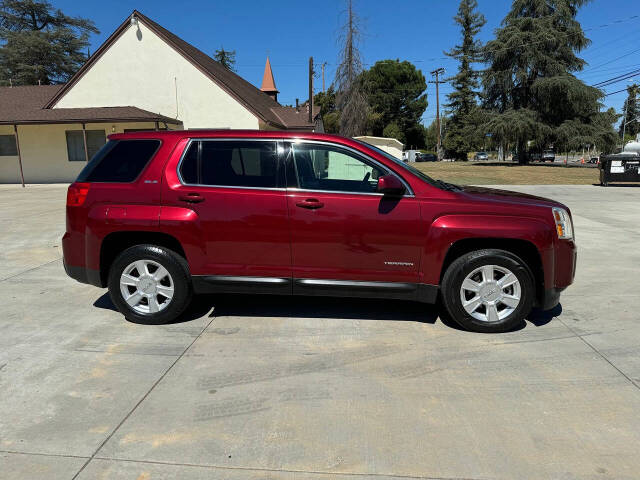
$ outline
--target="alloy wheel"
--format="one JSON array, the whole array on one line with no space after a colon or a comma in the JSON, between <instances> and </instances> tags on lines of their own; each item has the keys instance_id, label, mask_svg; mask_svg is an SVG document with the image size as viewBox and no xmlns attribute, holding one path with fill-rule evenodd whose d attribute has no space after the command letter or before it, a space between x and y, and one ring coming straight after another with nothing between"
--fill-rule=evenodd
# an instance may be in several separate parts
<instances>
[{"instance_id":1,"label":"alloy wheel","mask_svg":"<svg viewBox=\"0 0 640 480\"><path fill-rule=\"evenodd\" d=\"M120 291L125 302L136 312L142 314L152 314L164 310L170 304L174 294L174 283L169 271L156 261L144 259L133 262L124 269L120 278Z\"/></svg>"},{"instance_id":2,"label":"alloy wheel","mask_svg":"<svg viewBox=\"0 0 640 480\"><path fill-rule=\"evenodd\" d=\"M507 268L496 265L485 265L474 270L465 277L460 288L460 295L462 306L467 313L477 320L488 323L501 321L515 311L521 300L521 285L516 275Z\"/></svg>"}]
</instances>

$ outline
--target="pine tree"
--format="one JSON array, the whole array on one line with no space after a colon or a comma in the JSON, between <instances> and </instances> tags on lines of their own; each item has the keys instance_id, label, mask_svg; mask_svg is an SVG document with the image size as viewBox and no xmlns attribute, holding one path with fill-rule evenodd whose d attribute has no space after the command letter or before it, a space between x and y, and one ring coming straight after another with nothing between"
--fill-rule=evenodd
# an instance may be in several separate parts
<instances>
[{"instance_id":1,"label":"pine tree","mask_svg":"<svg viewBox=\"0 0 640 480\"><path fill-rule=\"evenodd\" d=\"M640 86L636 84L627 87L628 96L624 103L623 112L623 117L620 124L619 133L621 139L624 131L625 137L628 136L635 138L640 132L640 104L639 100L640 90ZM623 126L626 122L626 127Z\"/></svg>"},{"instance_id":2,"label":"pine tree","mask_svg":"<svg viewBox=\"0 0 640 480\"><path fill-rule=\"evenodd\" d=\"M462 35L462 43L444 54L459 61L459 67L458 72L451 82L455 90L447 96L449 101L446 105L450 118L447 135L444 139L444 145L449 155L458 160L466 160L468 152L472 150L477 144L477 136L474 112L477 108L477 90L479 86L479 72L473 69L473 64L482 60L482 46L475 38L487 21L485 17L477 11L477 0L461 0L457 14L454 18L455 22L461 27Z\"/></svg>"},{"instance_id":3,"label":"pine tree","mask_svg":"<svg viewBox=\"0 0 640 480\"><path fill-rule=\"evenodd\" d=\"M347 136L355 136L363 134L366 126L368 106L361 80L361 75L363 67L358 45L360 34L359 19L353 8L353 0L347 0L347 21L342 28L340 61L336 71L335 84L337 92L336 102L338 109L341 113L340 118L340 134Z\"/></svg>"},{"instance_id":4,"label":"pine tree","mask_svg":"<svg viewBox=\"0 0 640 480\"><path fill-rule=\"evenodd\" d=\"M393 132L393 137L407 144L423 146L423 128L420 124L420 119L427 107L426 82L424 75L411 63L407 61L391 60L382 60L375 63L370 69L362 72L361 79L368 100L370 111L370 120L375 114L375 121L370 123L370 134L377 136L389 136L383 131Z\"/></svg>"},{"instance_id":5,"label":"pine tree","mask_svg":"<svg viewBox=\"0 0 640 480\"><path fill-rule=\"evenodd\" d=\"M223 46L219 49L215 50L214 54L213 59L220 63L227 69L235 72L236 56L236 50L225 50Z\"/></svg>"},{"instance_id":6,"label":"pine tree","mask_svg":"<svg viewBox=\"0 0 640 480\"><path fill-rule=\"evenodd\" d=\"M576 18L579 8L591 0L514 0L510 11L496 32L496 38L487 44L485 50L486 60L489 65L483 76L485 105L491 112L485 125L488 132L498 141L514 142L517 146L519 161L523 163L528 161L527 151L529 142L533 142L536 148L543 148L551 144L564 149L577 144L593 143L611 134L612 127L601 121L600 103L603 93L598 89L588 86L573 75L584 67L585 61L576 55L590 44Z\"/></svg>"},{"instance_id":7,"label":"pine tree","mask_svg":"<svg viewBox=\"0 0 640 480\"><path fill-rule=\"evenodd\" d=\"M89 45L89 33L100 33L92 21L84 18L67 16L61 11L55 9L48 1L34 0L1 0L0 5L0 84L28 85L64 83L80 68L87 58L87 49Z\"/></svg>"}]
</instances>

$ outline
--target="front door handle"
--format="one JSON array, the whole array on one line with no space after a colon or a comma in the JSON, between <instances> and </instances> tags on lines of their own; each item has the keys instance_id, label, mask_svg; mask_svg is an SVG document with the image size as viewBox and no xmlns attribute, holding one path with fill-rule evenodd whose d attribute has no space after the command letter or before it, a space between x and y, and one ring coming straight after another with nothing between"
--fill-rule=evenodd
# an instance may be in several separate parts
<instances>
[{"instance_id":1,"label":"front door handle","mask_svg":"<svg viewBox=\"0 0 640 480\"><path fill-rule=\"evenodd\" d=\"M204 197L197 193L187 193L189 194L179 196L179 200L190 203L200 203L204 201L205 199Z\"/></svg>"},{"instance_id":2,"label":"front door handle","mask_svg":"<svg viewBox=\"0 0 640 480\"><path fill-rule=\"evenodd\" d=\"M301 208L309 209L313 210L318 209L324 207L324 203L314 198L310 198L296 203L297 206Z\"/></svg>"}]
</instances>

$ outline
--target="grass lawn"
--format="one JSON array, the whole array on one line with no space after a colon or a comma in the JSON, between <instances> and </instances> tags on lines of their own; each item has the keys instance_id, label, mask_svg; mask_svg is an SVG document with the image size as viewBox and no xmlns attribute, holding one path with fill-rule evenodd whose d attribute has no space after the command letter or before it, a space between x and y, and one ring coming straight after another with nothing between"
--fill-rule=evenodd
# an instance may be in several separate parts
<instances>
[{"instance_id":1,"label":"grass lawn","mask_svg":"<svg viewBox=\"0 0 640 480\"><path fill-rule=\"evenodd\" d=\"M598 168L562 167L556 167L548 165L525 165L511 164L499 165L474 162L427 162L411 164L430 176L450 183L466 185L515 184L532 185L555 184L563 185L576 184L599 184L599 172Z\"/></svg>"}]
</instances>

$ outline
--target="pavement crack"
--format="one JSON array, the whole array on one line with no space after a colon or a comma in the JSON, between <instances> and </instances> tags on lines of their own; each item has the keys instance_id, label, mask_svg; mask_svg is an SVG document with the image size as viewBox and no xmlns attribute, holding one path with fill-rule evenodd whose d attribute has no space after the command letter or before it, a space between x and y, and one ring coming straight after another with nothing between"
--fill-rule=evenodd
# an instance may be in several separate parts
<instances>
[{"instance_id":1,"label":"pavement crack","mask_svg":"<svg viewBox=\"0 0 640 480\"><path fill-rule=\"evenodd\" d=\"M631 383L635 387L640 390L640 385L633 379L625 373L619 368L602 353L594 346L588 341L584 337L584 336L578 333L572 328L563 321L562 319L558 318L559 321L571 332L591 349L606 362L612 367L621 375Z\"/></svg>"},{"instance_id":2,"label":"pavement crack","mask_svg":"<svg viewBox=\"0 0 640 480\"><path fill-rule=\"evenodd\" d=\"M76 474L71 479L75 480L104 446L115 434L119 429L145 400L155 388L165 377L185 354L209 327L216 318L214 313L211 319L200 332L188 345L180 354L153 384L149 389L118 424L110 434L104 439L93 453L82 466Z\"/></svg>"},{"instance_id":3,"label":"pavement crack","mask_svg":"<svg viewBox=\"0 0 640 480\"><path fill-rule=\"evenodd\" d=\"M0 450L0 453L12 454L15 455L36 456L40 456L60 458L69 458L86 459L90 457L78 455L64 454L43 453L37 452L28 452L8 450Z\"/></svg>"},{"instance_id":4,"label":"pavement crack","mask_svg":"<svg viewBox=\"0 0 640 480\"><path fill-rule=\"evenodd\" d=\"M33 271L59 261L62 260L62 257L56 259L37 266L9 276L0 280L0 282L3 282Z\"/></svg>"},{"instance_id":5,"label":"pavement crack","mask_svg":"<svg viewBox=\"0 0 640 480\"><path fill-rule=\"evenodd\" d=\"M385 479L431 480L482 480L477 477L449 477L399 474L379 473L355 472L324 471L320 470L279 469L254 467L231 466L225 465L199 464L164 461L145 460L111 457L104 457L96 456L96 460L137 463L155 465L159 465L189 467L193 467L205 469L215 469L251 472L304 474L325 475L329 478L338 476L347 477L365 477L369 478L374 477L379 477Z\"/></svg>"}]
</instances>

